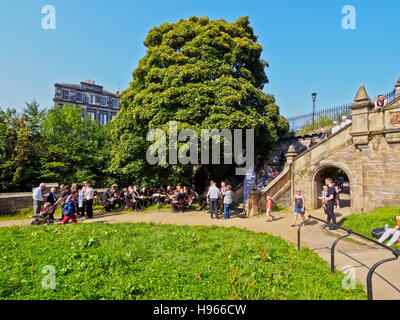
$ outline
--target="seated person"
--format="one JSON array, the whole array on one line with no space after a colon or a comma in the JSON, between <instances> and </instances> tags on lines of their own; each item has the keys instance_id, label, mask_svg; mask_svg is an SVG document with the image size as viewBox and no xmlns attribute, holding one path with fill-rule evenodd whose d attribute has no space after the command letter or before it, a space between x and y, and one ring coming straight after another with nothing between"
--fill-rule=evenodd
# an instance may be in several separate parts
<instances>
[{"instance_id":1,"label":"seated person","mask_svg":"<svg viewBox=\"0 0 400 320\"><path fill-rule=\"evenodd\" d=\"M397 245L400 245L400 239L399 241L400 235L400 216L398 216L396 217L397 225L393 228L389 228L387 224L385 227L386 231L384 233L379 239L378 241L381 243L382 243L391 236L393 237L387 242L389 243L385 244L390 247L391 246L397 241Z\"/></svg>"},{"instance_id":2,"label":"seated person","mask_svg":"<svg viewBox=\"0 0 400 320\"><path fill-rule=\"evenodd\" d=\"M321 131L320 141L321 139L321 141L325 139L329 136L325 128L321 128L320 133Z\"/></svg>"},{"instance_id":3,"label":"seated person","mask_svg":"<svg viewBox=\"0 0 400 320\"><path fill-rule=\"evenodd\" d=\"M128 207L128 205L133 205L135 202L133 194L133 188L130 188L126 193L124 190L124 200L126 207L127 209Z\"/></svg>"},{"instance_id":4,"label":"seated person","mask_svg":"<svg viewBox=\"0 0 400 320\"><path fill-rule=\"evenodd\" d=\"M379 94L378 99L373 99L372 101L374 104L374 110L380 110L384 108L384 106L386 106L388 102L384 95L380 95Z\"/></svg>"},{"instance_id":5,"label":"seated person","mask_svg":"<svg viewBox=\"0 0 400 320\"><path fill-rule=\"evenodd\" d=\"M144 202L142 201L144 200L143 197L138 190L136 185L135 185L132 190L132 194L135 204L135 209L138 209L140 207L144 208L143 207Z\"/></svg>"},{"instance_id":6,"label":"seated person","mask_svg":"<svg viewBox=\"0 0 400 320\"><path fill-rule=\"evenodd\" d=\"M351 124L352 122L352 120L348 119L346 115L343 115L342 118L342 122L340 126L342 128L343 128Z\"/></svg>"},{"instance_id":7,"label":"seated person","mask_svg":"<svg viewBox=\"0 0 400 320\"><path fill-rule=\"evenodd\" d=\"M115 200L112 193L110 188L107 188L105 193L102 194L102 200L101 198L102 204L106 209L106 210L110 210L114 207L115 203L114 204Z\"/></svg>"},{"instance_id":8,"label":"seated person","mask_svg":"<svg viewBox=\"0 0 400 320\"><path fill-rule=\"evenodd\" d=\"M264 185L264 182L266 182L260 179L258 179L257 184L257 188L260 192L261 191Z\"/></svg>"},{"instance_id":9,"label":"seated person","mask_svg":"<svg viewBox=\"0 0 400 320\"><path fill-rule=\"evenodd\" d=\"M268 177L264 170L261 170L260 175L261 182L262 181L266 181Z\"/></svg>"},{"instance_id":10,"label":"seated person","mask_svg":"<svg viewBox=\"0 0 400 320\"><path fill-rule=\"evenodd\" d=\"M311 148L317 144L317 143L315 139L316 138L311 138L311 140L308 148Z\"/></svg>"},{"instance_id":11,"label":"seated person","mask_svg":"<svg viewBox=\"0 0 400 320\"><path fill-rule=\"evenodd\" d=\"M272 177L273 177L274 180L279 174L279 172L275 169L274 169Z\"/></svg>"},{"instance_id":12,"label":"seated person","mask_svg":"<svg viewBox=\"0 0 400 320\"><path fill-rule=\"evenodd\" d=\"M183 188L181 188L178 186L176 191L174 195L171 198L171 206L174 213L178 211L178 206L176 205L182 205L184 204L185 194Z\"/></svg>"},{"instance_id":13,"label":"seated person","mask_svg":"<svg viewBox=\"0 0 400 320\"><path fill-rule=\"evenodd\" d=\"M333 136L333 134L334 134L341 129L340 124L339 126L338 121L334 121L333 123L333 127L331 132Z\"/></svg>"}]
</instances>

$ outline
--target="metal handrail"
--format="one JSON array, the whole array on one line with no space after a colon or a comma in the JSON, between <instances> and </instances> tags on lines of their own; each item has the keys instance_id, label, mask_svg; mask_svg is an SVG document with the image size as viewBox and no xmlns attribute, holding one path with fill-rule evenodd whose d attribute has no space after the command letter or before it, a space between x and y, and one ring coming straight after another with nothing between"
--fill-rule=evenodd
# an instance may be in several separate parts
<instances>
[{"instance_id":1,"label":"metal handrail","mask_svg":"<svg viewBox=\"0 0 400 320\"><path fill-rule=\"evenodd\" d=\"M325 224L347 232L347 234L338 238L334 242L331 247L331 272L334 273L334 256L335 252L334 250L338 242L343 239L353 234L376 244L385 249L389 250L394 256L394 257L386 259L379 261L371 267L367 275L367 292L368 300L373 300L372 289L372 276L378 266L382 265L384 263L392 261L397 260L400 255L400 250L392 248L376 240L363 235L356 232L350 229L345 228L336 224L331 223L316 217L309 215L307 220L303 221L300 225L298 229L298 250L300 250L300 233L302 225L307 221L311 219L318 220L316 221L324 222Z\"/></svg>"}]
</instances>

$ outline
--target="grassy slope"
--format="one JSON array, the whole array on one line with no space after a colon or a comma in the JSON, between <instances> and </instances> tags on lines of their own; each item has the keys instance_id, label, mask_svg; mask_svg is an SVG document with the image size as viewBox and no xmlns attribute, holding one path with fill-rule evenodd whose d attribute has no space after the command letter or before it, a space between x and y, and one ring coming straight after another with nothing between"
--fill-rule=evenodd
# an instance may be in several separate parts
<instances>
[{"instance_id":1,"label":"grassy slope","mask_svg":"<svg viewBox=\"0 0 400 320\"><path fill-rule=\"evenodd\" d=\"M348 228L367 236L372 237L370 230L376 228L384 226L386 223L391 227L395 227L397 223L396 222L396 216L400 215L400 207L382 207L366 213L362 214L354 214L347 217L342 220L341 223L343 227Z\"/></svg>"},{"instance_id":2,"label":"grassy slope","mask_svg":"<svg viewBox=\"0 0 400 320\"><path fill-rule=\"evenodd\" d=\"M17 227L0 229L0 299L365 299L365 294L359 285L355 290L342 290L342 273L331 275L327 264L309 249L296 250L282 239L266 234L233 228L213 227L198 227L145 224L101 224L94 223L63 226ZM55 266L57 286L55 290L42 290L41 283L44 276L41 272L45 265Z\"/></svg>"}]
</instances>

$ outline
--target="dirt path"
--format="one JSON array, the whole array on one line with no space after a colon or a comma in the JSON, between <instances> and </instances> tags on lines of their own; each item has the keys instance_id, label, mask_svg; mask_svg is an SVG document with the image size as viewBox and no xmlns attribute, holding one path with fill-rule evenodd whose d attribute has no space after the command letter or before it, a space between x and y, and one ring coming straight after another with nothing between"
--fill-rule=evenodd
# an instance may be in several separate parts
<instances>
[{"instance_id":1,"label":"dirt path","mask_svg":"<svg viewBox=\"0 0 400 320\"><path fill-rule=\"evenodd\" d=\"M181 213L171 213L168 209L154 212L136 213L116 213L96 216L89 220L78 220L87 223L118 223L129 222L133 223L142 222L165 224L186 225L194 226L201 225L209 226L214 225L228 227L235 227L242 228L256 232L264 232L281 237L293 244L297 244L297 227L291 229L292 213L276 213L276 221L269 223L265 222L265 215L247 218L237 213L229 220L218 219L211 219L207 211L193 211ZM370 267L378 261L392 256L390 252L381 248L345 240L339 243L336 249L335 261L336 269L341 270L345 267L353 267L357 281L365 286L367 273ZM393 261L379 267L373 277L373 289L374 299L400 299L400 277L397 273L400 269L400 261ZM301 232L301 245L312 249L330 264L330 247L336 237L322 229L322 224L314 221L303 228ZM6 227L16 225L28 225L31 220L10 220L8 221L0 221L0 227ZM339 209L342 218L350 213L344 209ZM323 212L315 211L313 215L324 218Z\"/></svg>"}]
</instances>

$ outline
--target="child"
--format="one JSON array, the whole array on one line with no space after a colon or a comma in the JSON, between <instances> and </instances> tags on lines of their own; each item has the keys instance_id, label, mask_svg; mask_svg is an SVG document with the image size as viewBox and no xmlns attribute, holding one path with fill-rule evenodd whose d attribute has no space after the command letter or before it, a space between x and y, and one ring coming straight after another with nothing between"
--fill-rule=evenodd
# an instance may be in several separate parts
<instances>
[{"instance_id":1,"label":"child","mask_svg":"<svg viewBox=\"0 0 400 320\"><path fill-rule=\"evenodd\" d=\"M73 223L77 223L75 211L76 211L76 206L75 201L77 196L77 192L76 190L72 190L71 195L67 197L66 203L63 209L63 215L64 217L62 223L64 225L66 225L70 219Z\"/></svg>"},{"instance_id":2,"label":"child","mask_svg":"<svg viewBox=\"0 0 400 320\"><path fill-rule=\"evenodd\" d=\"M272 200L271 196L267 196L266 210L267 218L267 222L270 222L274 220L274 216L271 216L273 215L269 213L272 212Z\"/></svg>"},{"instance_id":3,"label":"child","mask_svg":"<svg viewBox=\"0 0 400 320\"><path fill-rule=\"evenodd\" d=\"M327 195L328 190L328 186L324 185L323 187L321 200L326 200L328 198ZM323 208L326 215L327 215L327 211L326 202L323 201Z\"/></svg>"}]
</instances>

